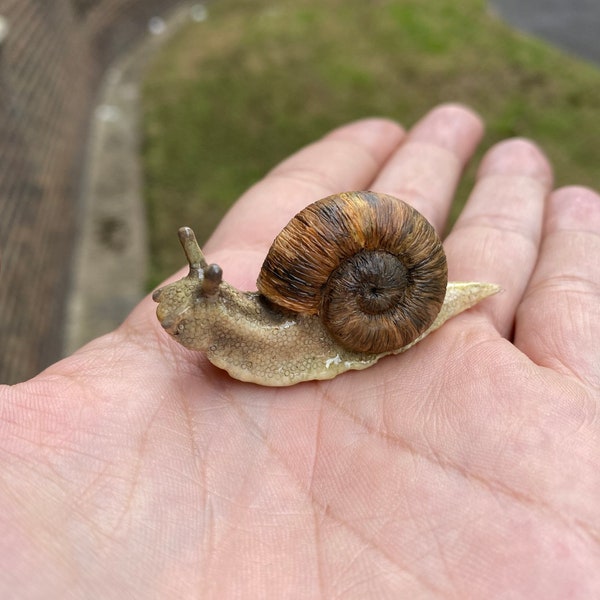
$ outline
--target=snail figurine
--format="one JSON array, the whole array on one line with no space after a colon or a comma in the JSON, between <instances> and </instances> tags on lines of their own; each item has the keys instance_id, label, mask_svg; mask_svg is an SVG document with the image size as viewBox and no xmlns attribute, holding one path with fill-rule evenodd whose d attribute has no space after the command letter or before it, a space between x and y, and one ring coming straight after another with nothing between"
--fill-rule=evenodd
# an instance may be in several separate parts
<instances>
[{"instance_id":1,"label":"snail figurine","mask_svg":"<svg viewBox=\"0 0 600 600\"><path fill-rule=\"evenodd\" d=\"M186 347L204 352L210 361L237 379L269 386L288 386L302 381L330 379L347 370L368 368L384 356L407 350L452 317L500 290L499 286L489 283L470 282L466 283L447 282L447 264L441 241L431 224L417 211L404 202L389 195L360 191L335 194L311 204L294 217L275 239L267 255L257 281L258 292L241 292L222 280L222 270L217 264L207 264L190 227L179 229L179 237L189 264L189 274L182 279L155 291L152 298L158 303L157 316L164 329Z\"/></svg>"}]
</instances>

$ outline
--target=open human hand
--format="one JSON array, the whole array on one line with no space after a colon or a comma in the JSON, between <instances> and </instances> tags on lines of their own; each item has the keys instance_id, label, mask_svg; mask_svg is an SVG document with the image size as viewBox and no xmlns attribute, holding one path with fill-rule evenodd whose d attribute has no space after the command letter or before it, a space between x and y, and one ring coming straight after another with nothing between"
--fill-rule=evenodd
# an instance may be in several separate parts
<instances>
[{"instance_id":1,"label":"open human hand","mask_svg":"<svg viewBox=\"0 0 600 600\"><path fill-rule=\"evenodd\" d=\"M575 186L552 191L552 170L539 148L525 140L506 140L486 153L467 205L444 243L451 280L497 281L505 291L453 319L405 354L385 358L368 370L280 389L238 382L165 335L155 317L155 304L146 297L117 331L96 340L26 383L0 389L0 598L538 598L600 598L600 199L593 191ZM243 196L225 218L204 249L210 261L221 264L229 282L251 290L269 244L290 217L313 200L345 189L372 189L406 199L442 231L457 183L483 132L479 118L465 108L446 104L428 113L407 133L389 120L370 119L343 126L289 158Z\"/></svg>"}]
</instances>

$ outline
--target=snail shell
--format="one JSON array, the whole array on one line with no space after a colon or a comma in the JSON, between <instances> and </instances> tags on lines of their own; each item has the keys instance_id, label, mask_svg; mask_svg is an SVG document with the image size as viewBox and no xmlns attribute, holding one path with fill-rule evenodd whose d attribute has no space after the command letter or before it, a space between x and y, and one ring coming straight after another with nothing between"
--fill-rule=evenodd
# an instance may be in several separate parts
<instances>
[{"instance_id":1,"label":"snail shell","mask_svg":"<svg viewBox=\"0 0 600 600\"><path fill-rule=\"evenodd\" d=\"M271 303L294 312L304 314L318 314L329 333L342 347L359 352L378 353L391 351L412 342L433 323L443 304L447 283L447 263L441 241L431 224L416 210L404 202L388 195L369 192L348 192L330 196L311 204L294 217L275 239L263 264L256 287Z\"/></svg>"}]
</instances>

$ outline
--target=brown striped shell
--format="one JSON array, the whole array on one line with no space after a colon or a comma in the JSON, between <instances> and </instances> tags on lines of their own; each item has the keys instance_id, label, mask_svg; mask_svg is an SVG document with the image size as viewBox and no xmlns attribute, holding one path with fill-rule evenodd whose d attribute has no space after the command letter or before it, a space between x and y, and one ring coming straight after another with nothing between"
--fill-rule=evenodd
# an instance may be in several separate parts
<instances>
[{"instance_id":1,"label":"brown striped shell","mask_svg":"<svg viewBox=\"0 0 600 600\"><path fill-rule=\"evenodd\" d=\"M412 342L433 323L444 301L447 282L447 264L441 241L432 226L420 213L404 202L391 196L372 192L348 192L330 196L311 204L295 216L275 239L267 255L257 282L258 291L273 304L300 314L318 314L332 337L345 348L358 352L381 353L400 348Z\"/></svg>"}]
</instances>

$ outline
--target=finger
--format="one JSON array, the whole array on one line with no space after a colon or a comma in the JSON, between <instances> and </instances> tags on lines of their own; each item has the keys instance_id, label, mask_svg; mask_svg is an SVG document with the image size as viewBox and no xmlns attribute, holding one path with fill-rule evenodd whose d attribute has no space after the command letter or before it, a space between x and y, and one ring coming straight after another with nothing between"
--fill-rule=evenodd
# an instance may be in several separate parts
<instances>
[{"instance_id":1,"label":"finger","mask_svg":"<svg viewBox=\"0 0 600 600\"><path fill-rule=\"evenodd\" d=\"M515 311L522 297L537 259L545 199L550 189L552 178L551 167L542 152L531 142L520 139L504 141L492 148L483 159L474 189L463 211L445 242L445 247L448 258L450 280L462 281L485 281L498 284L504 289L502 293L478 306L472 315L484 310L502 336L507 337L511 335Z\"/></svg>"},{"instance_id":2,"label":"finger","mask_svg":"<svg viewBox=\"0 0 600 600\"><path fill-rule=\"evenodd\" d=\"M372 189L398 197L406 201L422 213L440 231L444 228L455 190L465 165L472 155L483 134L483 125L479 117L469 109L459 105L449 104L435 108L412 127L405 141L394 154L385 166L373 184Z\"/></svg>"},{"instance_id":3,"label":"finger","mask_svg":"<svg viewBox=\"0 0 600 600\"><path fill-rule=\"evenodd\" d=\"M570 187L558 190L549 197L540 256L523 301L518 310L514 343L535 362L563 373L573 374L583 381L600 387L600 195L586 188Z\"/></svg>"},{"instance_id":4,"label":"finger","mask_svg":"<svg viewBox=\"0 0 600 600\"><path fill-rule=\"evenodd\" d=\"M320 140L308 146L280 164L261 181L246 192L226 216L207 245L207 251L216 251L223 248L249 248L263 256L274 238L294 214L313 201L336 192L367 187L403 138L405 132L397 123L383 119L366 119L338 128Z\"/></svg>"}]
</instances>

